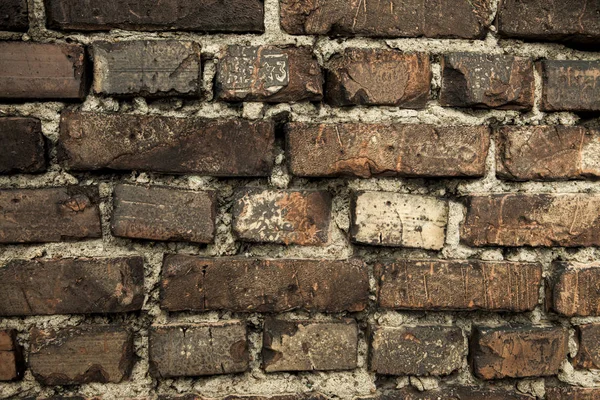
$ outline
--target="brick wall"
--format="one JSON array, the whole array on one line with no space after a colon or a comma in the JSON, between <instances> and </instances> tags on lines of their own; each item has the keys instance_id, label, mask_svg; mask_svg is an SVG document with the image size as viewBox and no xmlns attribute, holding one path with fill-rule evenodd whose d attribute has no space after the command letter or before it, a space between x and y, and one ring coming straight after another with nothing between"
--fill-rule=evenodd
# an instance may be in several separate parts
<instances>
[{"instance_id":1,"label":"brick wall","mask_svg":"<svg viewBox=\"0 0 600 400\"><path fill-rule=\"evenodd\" d=\"M600 27L600 0L493 0L161 0L0 0L0 398L58 399L399 400L600 399Z\"/></svg>"}]
</instances>

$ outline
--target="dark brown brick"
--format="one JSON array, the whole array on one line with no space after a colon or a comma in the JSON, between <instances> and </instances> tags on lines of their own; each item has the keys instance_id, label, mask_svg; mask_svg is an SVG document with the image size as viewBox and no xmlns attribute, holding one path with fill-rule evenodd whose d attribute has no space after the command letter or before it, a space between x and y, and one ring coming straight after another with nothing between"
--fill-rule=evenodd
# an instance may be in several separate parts
<instances>
[{"instance_id":1,"label":"dark brown brick","mask_svg":"<svg viewBox=\"0 0 600 400\"><path fill-rule=\"evenodd\" d=\"M35 173L47 170L46 147L45 140L41 130L41 124L39 120L32 118L12 118L0 118L0 174L15 173Z\"/></svg>"},{"instance_id":2,"label":"dark brown brick","mask_svg":"<svg viewBox=\"0 0 600 400\"><path fill-rule=\"evenodd\" d=\"M170 311L179 311L190 310L197 311L224 310L238 312L281 312L296 309L325 312L360 311L365 309L368 301L369 291L368 269L364 262L357 259L341 261L319 260L263 260L240 258L203 258L181 255L167 255L164 261L161 289L161 308Z\"/></svg>"},{"instance_id":3,"label":"dark brown brick","mask_svg":"<svg viewBox=\"0 0 600 400\"><path fill-rule=\"evenodd\" d=\"M183 325L157 325L150 327L149 348L150 366L152 375L158 378L167 378L183 376L196 376L237 373L247 371L249 363L249 357L245 326L238 321Z\"/></svg>"},{"instance_id":4,"label":"dark brown brick","mask_svg":"<svg viewBox=\"0 0 600 400\"><path fill-rule=\"evenodd\" d=\"M582 317L593 316L600 316L600 263L588 264L584 264L569 262L556 262L554 264L556 271L556 276L550 284L554 283L553 288L553 295L552 308L559 314L570 317L578 316Z\"/></svg>"},{"instance_id":5,"label":"dark brown brick","mask_svg":"<svg viewBox=\"0 0 600 400\"><path fill-rule=\"evenodd\" d=\"M113 235L122 237L157 240L189 241L199 243L213 243L215 234L216 202L216 193L212 191L198 192L158 186L150 187L131 185L116 185L114 192L114 204L111 222L111 228Z\"/></svg>"},{"instance_id":6,"label":"dark brown brick","mask_svg":"<svg viewBox=\"0 0 600 400\"><path fill-rule=\"evenodd\" d=\"M497 55L466 53L455 53L447 55L442 58L442 86L439 99L441 106L458 107L489 108L516 110L528 110L533 107L535 86L533 71L533 62L526 58L501 55Z\"/></svg>"},{"instance_id":7,"label":"dark brown brick","mask_svg":"<svg viewBox=\"0 0 600 400\"><path fill-rule=\"evenodd\" d=\"M358 342L358 328L356 322L351 319L336 321L295 320L291 321L269 318L264 323L262 358L265 372L292 371L312 371L349 370L357 367Z\"/></svg>"},{"instance_id":8,"label":"dark brown brick","mask_svg":"<svg viewBox=\"0 0 600 400\"><path fill-rule=\"evenodd\" d=\"M5 330L0 332L0 381L13 381L22 378L25 368L25 366L21 346L18 345L16 337L17 333L15 330Z\"/></svg>"},{"instance_id":9,"label":"dark brown brick","mask_svg":"<svg viewBox=\"0 0 600 400\"><path fill-rule=\"evenodd\" d=\"M564 41L589 44L600 43L600 1L596 0L588 1L567 1L529 0L525 1L519 0L502 0L498 15L498 29L501 36L527 39L531 40Z\"/></svg>"},{"instance_id":10,"label":"dark brown brick","mask_svg":"<svg viewBox=\"0 0 600 400\"><path fill-rule=\"evenodd\" d=\"M320 101L323 96L323 78L321 69L310 47L280 47L272 46L248 47L234 45L227 48L218 65L215 86L218 99L226 101L257 101L274 103L279 102Z\"/></svg>"},{"instance_id":11,"label":"dark brown brick","mask_svg":"<svg viewBox=\"0 0 600 400\"><path fill-rule=\"evenodd\" d=\"M208 1L184 0L165 0L158 2L154 0L138 0L134 1L106 0L100 3L91 2L85 3L78 0L45 0L45 4L48 28L71 31L106 31L117 28L121 29L143 31L169 31L173 30L186 31L215 32L264 32L264 13L263 0L230 0Z\"/></svg>"},{"instance_id":12,"label":"dark brown brick","mask_svg":"<svg viewBox=\"0 0 600 400\"><path fill-rule=\"evenodd\" d=\"M421 109L425 107L429 98L431 80L432 76L429 55L421 53L411 54L406 54L396 50L362 49L352 48L346 50L341 54L334 56L329 62L328 68L326 93L328 102L334 106L363 105L382 105Z\"/></svg>"},{"instance_id":13,"label":"dark brown brick","mask_svg":"<svg viewBox=\"0 0 600 400\"><path fill-rule=\"evenodd\" d=\"M328 400L328 398L319 393L310 392L312 393L305 393L289 394L269 396L267 395L230 395L218 398L216 399L225 400ZM217 400L214 398L206 397L199 395L188 394L190 395L186 395L177 397L163 396L159 396L158 400Z\"/></svg>"},{"instance_id":14,"label":"dark brown brick","mask_svg":"<svg viewBox=\"0 0 600 400\"><path fill-rule=\"evenodd\" d=\"M125 327L118 325L81 325L77 327L64 328L56 331L51 329L45 330L32 329L30 336L29 366L37 381L45 385L72 385L92 382L109 383L117 383L129 378L134 363L133 340L133 334Z\"/></svg>"},{"instance_id":15,"label":"dark brown brick","mask_svg":"<svg viewBox=\"0 0 600 400\"><path fill-rule=\"evenodd\" d=\"M584 369L600 369L600 324L586 324L577 326L577 339L579 347L577 354L573 360L573 364L575 368Z\"/></svg>"},{"instance_id":16,"label":"dark brown brick","mask_svg":"<svg viewBox=\"0 0 600 400\"><path fill-rule=\"evenodd\" d=\"M73 170L98 170L102 169L123 170L135 170L182 174L189 173L216 176L269 176L274 162L274 123L270 121L216 120L193 118L177 118L145 115L101 114L86 112L64 112L61 118L61 130L59 142L59 157L66 167Z\"/></svg>"},{"instance_id":17,"label":"dark brown brick","mask_svg":"<svg viewBox=\"0 0 600 400\"><path fill-rule=\"evenodd\" d=\"M378 305L383 308L409 310L475 310L523 312L533 310L538 304L539 291L542 281L542 267L539 263L483 262L473 260L455 261L433 260L429 261L397 260L377 263L375 267L375 278L378 282Z\"/></svg>"},{"instance_id":18,"label":"dark brown brick","mask_svg":"<svg viewBox=\"0 0 600 400\"><path fill-rule=\"evenodd\" d=\"M323 3L310 0L280 0L281 24L284 30L292 34L309 34L341 36L398 37L418 37L478 39L484 37L490 17L490 0L410 0L391 0L387 2L350 2L346 0L331 0Z\"/></svg>"},{"instance_id":19,"label":"dark brown brick","mask_svg":"<svg viewBox=\"0 0 600 400\"><path fill-rule=\"evenodd\" d=\"M587 112L600 111L600 61L544 60L539 63L543 82L542 100L540 108L544 111L562 111Z\"/></svg>"},{"instance_id":20,"label":"dark brown brick","mask_svg":"<svg viewBox=\"0 0 600 400\"><path fill-rule=\"evenodd\" d=\"M85 64L86 58L83 46L75 44L56 43L48 44L13 41L2 41L0 45L0 94L0 98L9 99L84 99L87 89L86 69Z\"/></svg>"},{"instance_id":21,"label":"dark brown brick","mask_svg":"<svg viewBox=\"0 0 600 400\"><path fill-rule=\"evenodd\" d=\"M556 375L559 371L562 363L566 358L568 350L568 332L561 327L551 327L547 328L535 327L514 327L485 328L481 327L476 329L472 337L471 352L474 373L477 377L485 379L517 378Z\"/></svg>"},{"instance_id":22,"label":"dark brown brick","mask_svg":"<svg viewBox=\"0 0 600 400\"><path fill-rule=\"evenodd\" d=\"M291 173L297 176L319 177L355 176L365 178L377 176L430 177L482 177L485 173L485 163L490 142L489 128L481 126L469 126L439 127L430 125L378 124L347 123L333 124L289 123L287 127L287 150Z\"/></svg>"},{"instance_id":23,"label":"dark brown brick","mask_svg":"<svg viewBox=\"0 0 600 400\"><path fill-rule=\"evenodd\" d=\"M328 192L309 190L265 190L257 188L244 188L237 191L233 211L233 229L238 238L244 241L307 245L324 245L328 240L332 198Z\"/></svg>"},{"instance_id":24,"label":"dark brown brick","mask_svg":"<svg viewBox=\"0 0 600 400\"><path fill-rule=\"evenodd\" d=\"M49 260L16 260L10 262L0 269L0 292L4 293L0 298L0 316L11 316L66 314L113 313L141 310L144 300L144 271L143 260L140 256L126 258L88 258Z\"/></svg>"},{"instance_id":25,"label":"dark brown brick","mask_svg":"<svg viewBox=\"0 0 600 400\"><path fill-rule=\"evenodd\" d=\"M370 349L369 366L370 370L378 374L387 375L414 375L418 376L435 375L447 375L460 368L467 351L467 347L461 329L456 327L431 326L401 327L376 326L370 326Z\"/></svg>"},{"instance_id":26,"label":"dark brown brick","mask_svg":"<svg viewBox=\"0 0 600 400\"><path fill-rule=\"evenodd\" d=\"M3 0L0 4L0 31L27 31L29 27L28 16L28 9L27 0Z\"/></svg>"},{"instance_id":27,"label":"dark brown brick","mask_svg":"<svg viewBox=\"0 0 600 400\"><path fill-rule=\"evenodd\" d=\"M569 247L600 246L600 197L592 194L527 194L513 193L511 194L499 194L477 195L469 198L467 214L461 230L461 242L471 246L505 246L509 247L520 246L548 247L555 246Z\"/></svg>"},{"instance_id":28,"label":"dark brown brick","mask_svg":"<svg viewBox=\"0 0 600 400\"><path fill-rule=\"evenodd\" d=\"M199 96L202 83L202 76L200 46L196 43L189 41L161 40L140 40L138 41L110 42L97 42L93 43L94 65L94 79L93 88L96 93L121 96L145 96L149 97L170 96Z\"/></svg>"},{"instance_id":29,"label":"dark brown brick","mask_svg":"<svg viewBox=\"0 0 600 400\"><path fill-rule=\"evenodd\" d=\"M489 400L534 400L535 397L501 389L483 389L476 387L450 387L422 392L418 391L413 388L405 388L383 393L375 398L378 400L480 400L484 399Z\"/></svg>"},{"instance_id":30,"label":"dark brown brick","mask_svg":"<svg viewBox=\"0 0 600 400\"><path fill-rule=\"evenodd\" d=\"M86 187L72 186L68 187L39 189L0 189L0 243L18 243L57 242L65 240L98 238L102 236L98 204L99 198L97 187Z\"/></svg>"},{"instance_id":31,"label":"dark brown brick","mask_svg":"<svg viewBox=\"0 0 600 400\"><path fill-rule=\"evenodd\" d=\"M551 387L546 389L546 400L600 400L600 390L591 388L571 387Z\"/></svg>"}]
</instances>

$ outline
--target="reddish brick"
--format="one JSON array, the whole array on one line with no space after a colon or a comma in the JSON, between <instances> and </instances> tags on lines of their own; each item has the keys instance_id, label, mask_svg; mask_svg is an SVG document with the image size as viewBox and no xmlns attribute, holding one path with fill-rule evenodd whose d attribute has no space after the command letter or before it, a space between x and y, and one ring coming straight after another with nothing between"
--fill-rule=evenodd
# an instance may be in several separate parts
<instances>
[{"instance_id":1,"label":"reddish brick","mask_svg":"<svg viewBox=\"0 0 600 400\"><path fill-rule=\"evenodd\" d=\"M470 354L472 358L473 370L476 376L483 379L517 378L556 375L559 371L562 363L566 358L568 350L568 332L560 327L539 328L535 327L513 327L485 328L481 327L476 329L472 337Z\"/></svg>"},{"instance_id":2,"label":"reddish brick","mask_svg":"<svg viewBox=\"0 0 600 400\"><path fill-rule=\"evenodd\" d=\"M13 330L0 331L0 381L11 381L19 379L23 376L25 366L21 346L18 345L16 338L17 331Z\"/></svg>"},{"instance_id":3,"label":"reddish brick","mask_svg":"<svg viewBox=\"0 0 600 400\"><path fill-rule=\"evenodd\" d=\"M570 317L579 316L583 317L590 316L600 316L600 280L600 263L588 264L583 264L568 262L558 262L553 264L557 270L553 288L553 298L552 307L559 314Z\"/></svg>"},{"instance_id":4,"label":"reddish brick","mask_svg":"<svg viewBox=\"0 0 600 400\"><path fill-rule=\"evenodd\" d=\"M286 127L287 139L287 150L291 172L296 176L319 177L355 176L365 178L376 176L433 177L482 177L485 172L485 163L490 142L489 128L481 126L438 127L430 125L378 124L347 123L332 124L291 123Z\"/></svg>"},{"instance_id":5,"label":"reddish brick","mask_svg":"<svg viewBox=\"0 0 600 400\"><path fill-rule=\"evenodd\" d=\"M586 112L600 111L600 61L588 61L544 60L539 63L541 71L543 83L542 99L540 108L544 111L563 111Z\"/></svg>"},{"instance_id":6,"label":"reddish brick","mask_svg":"<svg viewBox=\"0 0 600 400\"><path fill-rule=\"evenodd\" d=\"M375 277L378 282L378 305L383 308L390 309L419 310L477 310L522 312L533 310L537 305L542 279L542 266L537 263L487 262L471 260L463 261L425 260L421 261L397 260L377 263L375 267Z\"/></svg>"},{"instance_id":7,"label":"reddish brick","mask_svg":"<svg viewBox=\"0 0 600 400\"><path fill-rule=\"evenodd\" d=\"M546 389L546 400L600 400L600 389L587 388L575 387L551 387Z\"/></svg>"},{"instance_id":8,"label":"reddish brick","mask_svg":"<svg viewBox=\"0 0 600 400\"><path fill-rule=\"evenodd\" d=\"M249 357L245 326L238 321L229 321L200 324L186 325L155 325L150 328L149 347L150 367L152 375L158 378L168 378L184 376L196 376L234 373L247 371L249 363Z\"/></svg>"},{"instance_id":9,"label":"reddish brick","mask_svg":"<svg viewBox=\"0 0 600 400\"><path fill-rule=\"evenodd\" d=\"M575 368L586 369L600 369L600 324L586 324L577 326L577 338L579 347L578 352L572 362ZM600 396L600 391L597 392Z\"/></svg>"},{"instance_id":10,"label":"reddish brick","mask_svg":"<svg viewBox=\"0 0 600 400\"><path fill-rule=\"evenodd\" d=\"M44 385L72 385L92 382L109 383L117 383L129 378L134 363L133 336L129 330L119 325L81 325L77 327L64 328L59 330L40 330L33 328L30 334L30 341L29 366L36 379Z\"/></svg>"},{"instance_id":11,"label":"reddish brick","mask_svg":"<svg viewBox=\"0 0 600 400\"><path fill-rule=\"evenodd\" d=\"M193 118L177 118L147 115L101 114L86 112L63 112L61 119L61 131L59 141L59 158L70 170L138 170L182 174L189 173L216 176L266 176L270 174L274 161L274 123L270 121L216 120Z\"/></svg>"},{"instance_id":12,"label":"reddish brick","mask_svg":"<svg viewBox=\"0 0 600 400\"><path fill-rule=\"evenodd\" d=\"M0 54L4 55L0 59L0 98L9 99L83 99L87 91L87 85L84 47L76 44L70 44L60 43L48 44L13 41L0 42ZM17 75L14 71L19 71Z\"/></svg>"},{"instance_id":13,"label":"reddish brick","mask_svg":"<svg viewBox=\"0 0 600 400\"><path fill-rule=\"evenodd\" d=\"M321 101L323 94L323 78L321 69L310 47L283 47L271 46L249 47L235 45L228 47L218 64L215 89L218 99L231 102L244 101L278 102Z\"/></svg>"},{"instance_id":14,"label":"reddish brick","mask_svg":"<svg viewBox=\"0 0 600 400\"><path fill-rule=\"evenodd\" d=\"M0 189L0 243L20 243L53 242L74 239L97 238L101 237L101 228L98 204L99 200L97 187L86 187L73 186L69 187L40 189Z\"/></svg>"},{"instance_id":15,"label":"reddish brick","mask_svg":"<svg viewBox=\"0 0 600 400\"><path fill-rule=\"evenodd\" d=\"M0 174L15 173L35 173L47 170L46 147L45 140L41 130L41 124L39 120L32 118L0 118Z\"/></svg>"},{"instance_id":16,"label":"reddish brick","mask_svg":"<svg viewBox=\"0 0 600 400\"><path fill-rule=\"evenodd\" d=\"M0 31L27 31L29 27L28 16L28 7L27 0L3 0L0 4Z\"/></svg>"},{"instance_id":17,"label":"reddish brick","mask_svg":"<svg viewBox=\"0 0 600 400\"><path fill-rule=\"evenodd\" d=\"M224 310L238 312L281 312L299 308L311 311L332 312L350 311L355 312L365 310L368 301L369 291L368 270L364 262L354 259L343 261L315 260L262 260L239 258L203 258L181 255L167 255L164 261L161 289L161 308L171 311L191 310L195 311Z\"/></svg>"},{"instance_id":18,"label":"reddish brick","mask_svg":"<svg viewBox=\"0 0 600 400\"><path fill-rule=\"evenodd\" d=\"M237 191L233 212L233 229L238 238L244 241L307 245L323 245L328 242L332 195L324 191L302 190L265 190L257 188L246 188Z\"/></svg>"},{"instance_id":19,"label":"reddish brick","mask_svg":"<svg viewBox=\"0 0 600 400\"><path fill-rule=\"evenodd\" d=\"M212 191L198 192L157 186L147 187L132 185L116 185L114 192L114 204L111 225L113 235L123 237L156 240L165 240L188 241L199 243L213 243L215 233L216 203L216 193Z\"/></svg>"},{"instance_id":20,"label":"reddish brick","mask_svg":"<svg viewBox=\"0 0 600 400\"><path fill-rule=\"evenodd\" d=\"M561 246L565 247L600 246L600 196L585 194L529 194L513 193L511 194L498 194L476 195L468 198L468 211L461 230L461 242L471 246L529 246L542 247Z\"/></svg>"},{"instance_id":21,"label":"reddish brick","mask_svg":"<svg viewBox=\"0 0 600 400\"><path fill-rule=\"evenodd\" d=\"M483 399L490 400L534 400L535 397L505 390L499 389L483 389L476 387L450 387L422 392L412 388L405 388L383 393L375 398L378 400L479 400Z\"/></svg>"}]
</instances>

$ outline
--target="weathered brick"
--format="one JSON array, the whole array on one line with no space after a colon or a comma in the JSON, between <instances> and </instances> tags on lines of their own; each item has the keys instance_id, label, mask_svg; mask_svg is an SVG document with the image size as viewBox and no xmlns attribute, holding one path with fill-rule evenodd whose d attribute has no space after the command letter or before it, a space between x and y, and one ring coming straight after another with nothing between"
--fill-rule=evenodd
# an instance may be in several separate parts
<instances>
[{"instance_id":1,"label":"weathered brick","mask_svg":"<svg viewBox=\"0 0 600 400\"><path fill-rule=\"evenodd\" d=\"M470 354L472 358L473 370L477 377L484 379L518 378L527 377L557 375L561 365L566 358L568 350L568 332L561 327L540 328L536 327L508 327L490 328L478 327L472 335L471 350Z\"/></svg>"},{"instance_id":2,"label":"weathered brick","mask_svg":"<svg viewBox=\"0 0 600 400\"><path fill-rule=\"evenodd\" d=\"M395 327L372 325L370 329L370 349L369 366L370 370L378 374L387 375L413 375L417 376L434 375L447 375L460 368L467 352L467 348L461 328L437 326Z\"/></svg>"},{"instance_id":3,"label":"weathered brick","mask_svg":"<svg viewBox=\"0 0 600 400\"><path fill-rule=\"evenodd\" d=\"M264 8L262 0L230 0L208 1L186 0L165 0L158 2L151 0L124 1L120 0L105 0L101 3L91 2L82 2L78 0L45 0L45 4L48 28L71 31L107 31L115 28L120 29L143 31L169 31L173 30L209 32L264 32Z\"/></svg>"},{"instance_id":4,"label":"weathered brick","mask_svg":"<svg viewBox=\"0 0 600 400\"><path fill-rule=\"evenodd\" d=\"M0 269L0 292L4 294L0 298L0 316L13 316L92 313L114 313L140 310L144 301L144 273L143 260L140 256L126 258L88 258L49 260L19 260L11 261Z\"/></svg>"},{"instance_id":5,"label":"weathered brick","mask_svg":"<svg viewBox=\"0 0 600 400\"><path fill-rule=\"evenodd\" d=\"M81 325L77 327L64 328L59 330L40 330L36 328L32 329L30 336L29 366L36 379L44 385L72 385L92 382L109 383L117 383L129 378L134 363L133 340L133 334L126 328L120 325Z\"/></svg>"},{"instance_id":6,"label":"weathered brick","mask_svg":"<svg viewBox=\"0 0 600 400\"><path fill-rule=\"evenodd\" d=\"M544 60L539 63L543 82L542 98L540 108L544 111L562 111L587 112L600 111L600 61L560 60Z\"/></svg>"},{"instance_id":7,"label":"weathered brick","mask_svg":"<svg viewBox=\"0 0 600 400\"><path fill-rule=\"evenodd\" d=\"M561 246L565 247L596 246L600 245L600 196L585 194L530 194L513 193L509 194L472 195L468 200L468 208L466 217L461 229L461 242L471 246L527 246L542 247Z\"/></svg>"},{"instance_id":8,"label":"weathered brick","mask_svg":"<svg viewBox=\"0 0 600 400\"><path fill-rule=\"evenodd\" d=\"M233 209L233 229L238 238L244 241L307 245L322 245L328 242L332 198L328 192L311 190L265 190L257 188L245 188L237 191Z\"/></svg>"},{"instance_id":9,"label":"weathered brick","mask_svg":"<svg viewBox=\"0 0 600 400\"><path fill-rule=\"evenodd\" d=\"M355 195L351 205L352 221L350 233L353 242L371 245L408 247L438 250L444 246L446 228L448 216L448 202L432 197L385 192L360 192Z\"/></svg>"},{"instance_id":10,"label":"weathered brick","mask_svg":"<svg viewBox=\"0 0 600 400\"><path fill-rule=\"evenodd\" d=\"M352 319L346 319L335 321L296 320L291 321L269 318L264 323L262 356L263 360L263 367L267 372L290 371L312 371L345 370L357 368L358 340L358 328L356 322Z\"/></svg>"},{"instance_id":11,"label":"weathered brick","mask_svg":"<svg viewBox=\"0 0 600 400\"><path fill-rule=\"evenodd\" d=\"M533 71L533 63L531 59L511 56L467 53L455 53L447 55L442 58L442 85L440 95L440 102L442 106L459 107L492 108L516 110L527 110L533 108L535 87Z\"/></svg>"},{"instance_id":12,"label":"weathered brick","mask_svg":"<svg viewBox=\"0 0 600 400\"><path fill-rule=\"evenodd\" d=\"M5 330L0 332L0 381L11 381L19 379L23 376L25 366L21 347L17 344L16 335L18 333L14 330Z\"/></svg>"},{"instance_id":13,"label":"weathered brick","mask_svg":"<svg viewBox=\"0 0 600 400\"><path fill-rule=\"evenodd\" d=\"M274 123L270 121L216 120L193 118L177 118L145 115L101 114L86 112L63 112L61 119L61 129L59 141L59 158L69 169L76 170L136 170L183 174L190 173L217 176L266 176L270 174L274 161Z\"/></svg>"},{"instance_id":14,"label":"weathered brick","mask_svg":"<svg viewBox=\"0 0 600 400\"><path fill-rule=\"evenodd\" d=\"M0 31L27 31L29 27L28 16L28 9L27 0L3 0L0 4Z\"/></svg>"},{"instance_id":15,"label":"weathered brick","mask_svg":"<svg viewBox=\"0 0 600 400\"><path fill-rule=\"evenodd\" d=\"M564 1L530 0L526 1L516 0L503 0L498 10L498 29L501 36L527 39L532 40L563 41L592 44L600 42L600 19L598 15L600 11L600 2L596 0L590 1Z\"/></svg>"},{"instance_id":16,"label":"weathered brick","mask_svg":"<svg viewBox=\"0 0 600 400\"><path fill-rule=\"evenodd\" d=\"M556 262L554 265L557 272L553 283L552 308L559 314L570 317L579 316L600 316L600 291L596 288L600 288L600 263L584 264L569 262Z\"/></svg>"},{"instance_id":17,"label":"weathered brick","mask_svg":"<svg viewBox=\"0 0 600 400\"><path fill-rule=\"evenodd\" d=\"M112 95L157 97L159 96L199 96L202 82L200 46L196 43L188 41L162 40L140 40L138 41L110 42L95 42L92 47L94 58L94 79L93 88L96 93Z\"/></svg>"},{"instance_id":18,"label":"weathered brick","mask_svg":"<svg viewBox=\"0 0 600 400\"><path fill-rule=\"evenodd\" d=\"M87 91L87 85L84 47L76 44L55 43L51 44L35 43L16 41L0 41L0 90L0 98L9 99L83 99ZM19 71L17 75L14 71Z\"/></svg>"},{"instance_id":19,"label":"weathered brick","mask_svg":"<svg viewBox=\"0 0 600 400\"><path fill-rule=\"evenodd\" d=\"M283 47L271 46L249 47L233 45L228 47L218 63L215 86L217 98L221 100L234 102L243 101L279 102L320 101L323 96L323 78L321 69L310 47Z\"/></svg>"},{"instance_id":20,"label":"weathered brick","mask_svg":"<svg viewBox=\"0 0 600 400\"><path fill-rule=\"evenodd\" d=\"M539 291L542 281L542 266L537 263L497 262L484 262L473 260L462 261L426 260L395 260L380 262L375 265L375 278L378 282L377 294L379 307L390 309L419 310L475 310L523 312L533 310L538 304Z\"/></svg>"},{"instance_id":21,"label":"weathered brick","mask_svg":"<svg viewBox=\"0 0 600 400\"><path fill-rule=\"evenodd\" d=\"M32 118L0 118L0 174L15 173L35 173L47 170L46 147L44 136L41 131L41 124L39 120Z\"/></svg>"},{"instance_id":22,"label":"weathered brick","mask_svg":"<svg viewBox=\"0 0 600 400\"><path fill-rule=\"evenodd\" d=\"M586 324L577 326L577 338L579 347L577 354L573 360L573 364L575 368L586 369L600 369L600 324ZM600 390L597 394L600 395Z\"/></svg>"},{"instance_id":23,"label":"weathered brick","mask_svg":"<svg viewBox=\"0 0 600 400\"><path fill-rule=\"evenodd\" d=\"M98 187L91 187L69 186L69 187L38 189L0 189L0 243L18 243L57 242L65 240L96 238L101 237L101 225L98 205L99 201Z\"/></svg>"},{"instance_id":24,"label":"weathered brick","mask_svg":"<svg viewBox=\"0 0 600 400\"><path fill-rule=\"evenodd\" d=\"M432 76L429 55L421 53L411 54L405 54L396 50L364 49L352 48L346 50L341 54L335 56L329 61L326 86L327 101L333 106L364 105L377 105L398 106L404 108L424 108L429 98L431 80Z\"/></svg>"},{"instance_id":25,"label":"weathered brick","mask_svg":"<svg viewBox=\"0 0 600 400\"><path fill-rule=\"evenodd\" d=\"M535 397L501 389L483 389L476 387L466 387L450 387L422 392L412 388L407 388L386 392L376 397L377 400L479 400L483 399L490 400L534 400Z\"/></svg>"},{"instance_id":26,"label":"weathered brick","mask_svg":"<svg viewBox=\"0 0 600 400\"><path fill-rule=\"evenodd\" d=\"M199 243L213 243L215 234L216 202L216 193L212 191L198 192L158 186L148 187L132 185L116 185L114 192L114 204L111 222L111 229L114 236L155 240L164 240L187 241Z\"/></svg>"},{"instance_id":27,"label":"weathered brick","mask_svg":"<svg viewBox=\"0 0 600 400\"><path fill-rule=\"evenodd\" d=\"M489 128L481 126L465 126L439 127L431 125L377 124L346 123L332 124L290 123L286 127L288 160L291 172L296 176L319 177L355 176L365 178L376 176L433 177L482 177L485 173L485 163L490 142Z\"/></svg>"},{"instance_id":28,"label":"weathered brick","mask_svg":"<svg viewBox=\"0 0 600 400\"><path fill-rule=\"evenodd\" d=\"M224 374L243 372L248 369L249 357L245 326L238 321L198 324L152 326L150 330L149 345L150 368L153 376L162 378Z\"/></svg>"},{"instance_id":29,"label":"weathered brick","mask_svg":"<svg viewBox=\"0 0 600 400\"><path fill-rule=\"evenodd\" d=\"M216 398L222 400L328 400L328 398L319 393L313 392L305 393L289 394L269 396L267 395L228 395L224 397ZM159 400L215 400L214 396L210 398L199 395L191 394L177 397L165 396L159 396Z\"/></svg>"},{"instance_id":30,"label":"weathered brick","mask_svg":"<svg viewBox=\"0 0 600 400\"><path fill-rule=\"evenodd\" d=\"M357 259L341 261L317 260L263 260L240 258L203 258L181 255L167 255L164 261L161 289L161 308L170 311L191 310L195 311L224 310L239 312L281 312L300 308L305 310L325 312L360 311L366 309L369 293L369 283L368 270L364 262Z\"/></svg>"},{"instance_id":31,"label":"weathered brick","mask_svg":"<svg viewBox=\"0 0 600 400\"><path fill-rule=\"evenodd\" d=\"M598 389L569 386L570 387L550 387L546 388L546 400L596 400L600 399L600 390Z\"/></svg>"},{"instance_id":32,"label":"weathered brick","mask_svg":"<svg viewBox=\"0 0 600 400\"><path fill-rule=\"evenodd\" d=\"M318 2L311 0L280 0L281 24L284 30L291 34L309 34L343 36L404 37L458 38L473 39L483 38L489 25L491 1L485 0L418 0L391 0L387 2L370 2L339 0L332 0L325 2Z\"/></svg>"}]
</instances>

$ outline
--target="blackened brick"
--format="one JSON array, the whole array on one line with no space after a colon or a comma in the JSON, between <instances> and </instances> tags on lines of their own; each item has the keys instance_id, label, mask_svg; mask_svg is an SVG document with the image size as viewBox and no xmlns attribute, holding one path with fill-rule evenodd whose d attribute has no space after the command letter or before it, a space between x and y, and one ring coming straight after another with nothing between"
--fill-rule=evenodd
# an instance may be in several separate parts
<instances>
[{"instance_id":1,"label":"blackened brick","mask_svg":"<svg viewBox=\"0 0 600 400\"><path fill-rule=\"evenodd\" d=\"M0 31L27 31L29 27L28 16L28 7L27 0L3 0L0 4Z\"/></svg>"},{"instance_id":2,"label":"blackened brick","mask_svg":"<svg viewBox=\"0 0 600 400\"><path fill-rule=\"evenodd\" d=\"M546 396L547 400L596 400L600 399L600 389L586 388L571 386L569 387L551 387L546 389Z\"/></svg>"},{"instance_id":3,"label":"blackened brick","mask_svg":"<svg viewBox=\"0 0 600 400\"><path fill-rule=\"evenodd\" d=\"M540 66L543 83L542 99L540 108L544 111L560 111L589 112L600 111L600 61L546 60L540 62Z\"/></svg>"},{"instance_id":4,"label":"blackened brick","mask_svg":"<svg viewBox=\"0 0 600 400\"><path fill-rule=\"evenodd\" d=\"M588 324L580 325L576 327L577 332L578 350L577 354L572 361L575 368L588 369L600 369L600 324L593 324ZM600 391L597 392L600 396Z\"/></svg>"},{"instance_id":5,"label":"blackened brick","mask_svg":"<svg viewBox=\"0 0 600 400\"><path fill-rule=\"evenodd\" d=\"M45 140L41 130L41 124L39 120L32 118L0 118L0 174L15 173L35 173L45 171L47 167L46 148Z\"/></svg>"}]
</instances>

